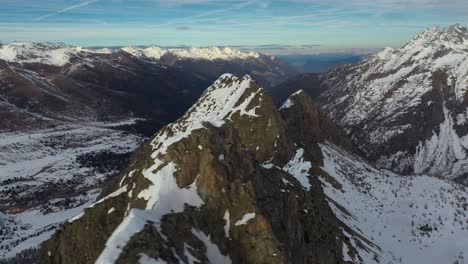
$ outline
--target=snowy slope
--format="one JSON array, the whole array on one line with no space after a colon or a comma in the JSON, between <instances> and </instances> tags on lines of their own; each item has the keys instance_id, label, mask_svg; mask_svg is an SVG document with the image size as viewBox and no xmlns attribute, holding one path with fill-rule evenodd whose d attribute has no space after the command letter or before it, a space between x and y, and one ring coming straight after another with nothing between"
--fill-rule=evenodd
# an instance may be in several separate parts
<instances>
[{"instance_id":1,"label":"snowy slope","mask_svg":"<svg viewBox=\"0 0 468 264\"><path fill-rule=\"evenodd\" d=\"M61 67L69 63L72 57L76 57L81 54L86 55L84 54L100 53L85 48L68 46L61 44L35 43L20 42L19 43L5 44L0 47L0 59L10 62L25 63L37 63Z\"/></svg>"},{"instance_id":2,"label":"snowy slope","mask_svg":"<svg viewBox=\"0 0 468 264\"><path fill-rule=\"evenodd\" d=\"M429 173L430 175L456 178L468 171L467 167L461 164L466 163L466 145L462 138L468 134L466 125L468 103L466 93L468 86L468 29L460 25L454 25L446 28L431 28L419 34L402 47L398 49L389 48L354 65L349 65L325 74L321 76L323 92L319 99L325 111L338 123L345 128L348 133L367 155L370 159L383 168L391 169L400 173ZM434 141L445 142L443 148L433 149L439 144Z\"/></svg>"},{"instance_id":3,"label":"snowy slope","mask_svg":"<svg viewBox=\"0 0 468 264\"><path fill-rule=\"evenodd\" d=\"M2 211L7 213L0 215L0 221L8 223L8 232L0 235L0 258L6 258L11 257L25 249L36 247L43 241L49 238L60 224L78 214L92 203L101 192L102 184L108 176L117 173L116 171L101 171L94 168L80 163L77 159L84 154L92 154L104 151L121 154L133 151L141 141L140 137L111 128L124 123L96 123L60 124L53 128L22 133L0 133L0 204Z\"/></svg>"},{"instance_id":4,"label":"snowy slope","mask_svg":"<svg viewBox=\"0 0 468 264\"><path fill-rule=\"evenodd\" d=\"M364 259L363 263L457 263L464 263L464 258L468 257L468 203L468 189L452 182L427 176L400 176L387 171L378 170L371 166L361 159L331 144L322 144L321 148L324 155L324 162L323 169L336 181L330 181L327 177L322 178L323 187L332 207L339 218L359 235L346 234L351 238L354 247L360 243L366 245L360 249L360 256ZM372 243L367 242L358 235L368 238Z\"/></svg>"},{"instance_id":5,"label":"snowy slope","mask_svg":"<svg viewBox=\"0 0 468 264\"><path fill-rule=\"evenodd\" d=\"M69 46L62 44L40 43L18 42L19 43L5 44L0 47L0 59L10 62L27 63L39 63L61 67L70 62L71 57L83 56L95 54L110 54L115 52L119 52L119 49L114 49L104 48L96 50L73 46ZM154 46L144 48L132 47L124 47L120 49L125 52L140 58L144 58L158 60L164 55L169 54L182 59L213 60L237 60L258 59L261 54L254 52L245 52L227 47L221 48L217 47L189 48L165 48Z\"/></svg>"}]
</instances>

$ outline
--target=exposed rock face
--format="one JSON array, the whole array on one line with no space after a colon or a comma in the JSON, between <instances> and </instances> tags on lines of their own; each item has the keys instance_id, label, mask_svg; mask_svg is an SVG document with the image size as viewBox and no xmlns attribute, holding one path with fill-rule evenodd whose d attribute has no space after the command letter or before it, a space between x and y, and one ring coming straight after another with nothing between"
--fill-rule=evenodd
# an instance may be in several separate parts
<instances>
[{"instance_id":1,"label":"exposed rock face","mask_svg":"<svg viewBox=\"0 0 468 264\"><path fill-rule=\"evenodd\" d=\"M317 156L317 142L322 142L326 139L339 140L337 131L331 131L330 136L294 143L295 139L301 137L306 129L296 125L301 132L290 137L286 124L293 124L293 113L305 110L304 118L320 117L319 129L335 129L310 105L310 99L303 94L292 98L298 108L292 108L283 114L283 119L270 98L249 76L239 79L232 75L222 75L202 96L189 111L176 122L165 127L136 152L129 167L124 174L116 191L86 210L83 216L66 225L44 245L39 263L115 263L134 263L145 258L162 260L171 263L192 263L193 259L205 263L343 263L342 249L345 238L342 232L342 225L333 214L326 200L317 177L312 175L314 165L310 161L320 161L322 156ZM355 256L355 250L348 244L349 254ZM309 136L316 136L313 131ZM314 144L310 149L307 144Z\"/></svg>"},{"instance_id":2,"label":"exposed rock face","mask_svg":"<svg viewBox=\"0 0 468 264\"><path fill-rule=\"evenodd\" d=\"M332 143L350 151L359 152L357 148L347 139L345 132L324 114L319 109L312 101L312 99L302 90L299 91L291 95L283 104L280 108L281 114L286 122L287 133L294 141L302 147L308 148L309 150L314 152L313 157L309 157L319 164L321 164L322 152L317 143L326 142L332 142Z\"/></svg>"}]
</instances>

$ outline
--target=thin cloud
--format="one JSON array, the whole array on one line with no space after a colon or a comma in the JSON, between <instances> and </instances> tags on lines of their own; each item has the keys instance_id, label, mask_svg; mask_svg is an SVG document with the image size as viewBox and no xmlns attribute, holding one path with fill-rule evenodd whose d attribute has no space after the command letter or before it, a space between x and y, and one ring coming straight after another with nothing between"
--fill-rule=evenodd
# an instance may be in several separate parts
<instances>
[{"instance_id":1,"label":"thin cloud","mask_svg":"<svg viewBox=\"0 0 468 264\"><path fill-rule=\"evenodd\" d=\"M171 24L183 22L190 22L197 19L202 18L213 15L241 9L253 4L256 3L256 0L251 0L249 1L245 1L235 4L232 5L223 9L219 9L205 12L197 15L187 17L171 20L164 24Z\"/></svg>"},{"instance_id":2,"label":"thin cloud","mask_svg":"<svg viewBox=\"0 0 468 264\"><path fill-rule=\"evenodd\" d=\"M58 11L42 16L36 19L37 20L42 20L49 17L64 13L72 10L78 8L83 7L97 2L100 0L90 0L92 1L87 1L82 3L70 6Z\"/></svg>"},{"instance_id":3,"label":"thin cloud","mask_svg":"<svg viewBox=\"0 0 468 264\"><path fill-rule=\"evenodd\" d=\"M192 27L184 26L178 26L180 27L176 27L176 30L180 31L184 31L192 29L190 28Z\"/></svg>"}]
</instances>

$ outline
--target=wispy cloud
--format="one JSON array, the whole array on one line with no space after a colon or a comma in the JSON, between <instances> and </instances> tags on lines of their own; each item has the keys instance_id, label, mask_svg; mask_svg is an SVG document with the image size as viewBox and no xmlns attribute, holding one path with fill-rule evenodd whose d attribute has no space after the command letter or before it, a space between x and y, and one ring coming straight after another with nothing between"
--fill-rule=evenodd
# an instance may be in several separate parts
<instances>
[{"instance_id":1,"label":"wispy cloud","mask_svg":"<svg viewBox=\"0 0 468 264\"><path fill-rule=\"evenodd\" d=\"M190 30L191 28L192 27L184 26L183 26L176 27L176 30L181 31Z\"/></svg>"},{"instance_id":2,"label":"wispy cloud","mask_svg":"<svg viewBox=\"0 0 468 264\"><path fill-rule=\"evenodd\" d=\"M100 0L92 0L90 1L82 2L82 3L70 6L55 12L47 14L36 19L37 20L42 20L53 16L67 12L77 8L83 7L97 2Z\"/></svg>"},{"instance_id":3,"label":"wispy cloud","mask_svg":"<svg viewBox=\"0 0 468 264\"><path fill-rule=\"evenodd\" d=\"M227 12L241 9L253 4L257 2L256 0L251 0L249 1L245 1L231 5L227 7L222 9L218 9L205 12L195 15L176 19L168 21L166 24L173 24L183 22L190 22L190 21L219 14Z\"/></svg>"}]
</instances>

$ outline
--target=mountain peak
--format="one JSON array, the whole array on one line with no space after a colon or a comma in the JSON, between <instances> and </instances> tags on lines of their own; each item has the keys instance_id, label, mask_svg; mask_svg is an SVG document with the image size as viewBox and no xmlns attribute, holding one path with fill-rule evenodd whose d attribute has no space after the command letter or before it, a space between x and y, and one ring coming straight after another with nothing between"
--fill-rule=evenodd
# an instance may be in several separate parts
<instances>
[{"instance_id":1,"label":"mountain peak","mask_svg":"<svg viewBox=\"0 0 468 264\"><path fill-rule=\"evenodd\" d=\"M92 263L137 263L143 255L169 263L191 263L190 259L196 258L199 263L301 263L314 262L321 263L343 263L343 254L351 252L352 257L358 253L342 231L342 227L323 194L319 179L313 175L311 160L315 153L310 153L306 147L300 149L285 132L284 122L268 94L247 75L241 79L231 74L223 74L182 118L164 128L139 149L120 179L118 189L99 201L67 225L45 244L39 263L63 262ZM83 230L79 246L71 243L75 230Z\"/></svg>"},{"instance_id":2,"label":"mountain peak","mask_svg":"<svg viewBox=\"0 0 468 264\"><path fill-rule=\"evenodd\" d=\"M460 24L456 24L446 27L435 27L425 30L417 35L404 46L412 46L416 45L431 46L438 45L442 44L446 46L463 45L466 49L468 46L468 29L464 26Z\"/></svg>"},{"instance_id":3,"label":"mountain peak","mask_svg":"<svg viewBox=\"0 0 468 264\"><path fill-rule=\"evenodd\" d=\"M17 42L15 43L0 45L0 59L5 61L23 64L24 63L38 63L60 67L61 67L69 63L71 58L77 56L81 53L95 53L92 51L81 47L71 46L61 43L46 43L24 42Z\"/></svg>"},{"instance_id":4,"label":"mountain peak","mask_svg":"<svg viewBox=\"0 0 468 264\"><path fill-rule=\"evenodd\" d=\"M203 123L208 122L216 126L221 126L234 113L239 111L241 115L245 115L256 116L255 109L247 110L251 101L255 95L261 88L252 84L255 83L249 75L239 78L232 74L227 73L218 78L202 95L201 97L181 119L181 128L186 130L191 128L192 130L203 126ZM252 88L252 95L245 98L244 94L248 88ZM242 97L246 99L242 102L240 102Z\"/></svg>"}]
</instances>

